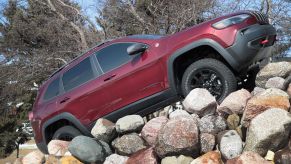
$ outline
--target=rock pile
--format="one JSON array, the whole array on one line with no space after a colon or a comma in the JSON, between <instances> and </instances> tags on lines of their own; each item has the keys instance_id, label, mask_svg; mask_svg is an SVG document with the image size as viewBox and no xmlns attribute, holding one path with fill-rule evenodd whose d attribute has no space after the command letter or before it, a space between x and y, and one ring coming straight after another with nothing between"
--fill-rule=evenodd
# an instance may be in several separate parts
<instances>
[{"instance_id":1,"label":"rock pile","mask_svg":"<svg viewBox=\"0 0 291 164\"><path fill-rule=\"evenodd\" d=\"M251 93L244 89L239 90L228 95L220 105L215 100L215 99L207 90L199 88L192 90L182 103L184 108L165 115L154 118L145 123L142 117L135 115L129 115L119 119L116 124L104 119L99 119L92 130L92 134L95 138L80 136L75 138L70 142L54 140L49 143L49 149L51 160L55 157L62 158L66 157L77 162L92 163L119 164L155 164L159 163L166 164L219 164L223 163L230 164L242 163L240 164L283 163L291 163L291 141L290 136L291 132L290 93L286 93L291 90L290 79L288 76L291 72L291 64L286 62L269 64L259 72L256 83L258 87ZM30 160L34 160L38 163L47 162L44 155L39 152L33 152L22 159L23 164Z\"/></svg>"}]
</instances>

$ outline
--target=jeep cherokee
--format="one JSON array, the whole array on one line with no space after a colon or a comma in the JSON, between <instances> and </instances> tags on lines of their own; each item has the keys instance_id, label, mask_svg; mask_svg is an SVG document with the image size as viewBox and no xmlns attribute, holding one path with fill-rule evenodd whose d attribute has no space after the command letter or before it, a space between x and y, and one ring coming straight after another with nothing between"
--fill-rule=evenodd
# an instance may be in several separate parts
<instances>
[{"instance_id":1,"label":"jeep cherokee","mask_svg":"<svg viewBox=\"0 0 291 164\"><path fill-rule=\"evenodd\" d=\"M236 89L239 77L245 74L252 64L258 62L270 55L271 46L275 43L276 32L273 26L269 24L267 17L259 12L249 11L240 11L205 22L169 36L151 35L134 35L105 42L98 45L61 68L57 71L39 88L39 92L29 117L35 133L35 140L39 149L47 154L47 145L50 140L55 139L69 140L80 134L91 136L90 131L97 119L102 117L114 121L123 116L133 114L146 115L183 98L194 88L205 88L221 102L228 94Z\"/></svg>"}]
</instances>

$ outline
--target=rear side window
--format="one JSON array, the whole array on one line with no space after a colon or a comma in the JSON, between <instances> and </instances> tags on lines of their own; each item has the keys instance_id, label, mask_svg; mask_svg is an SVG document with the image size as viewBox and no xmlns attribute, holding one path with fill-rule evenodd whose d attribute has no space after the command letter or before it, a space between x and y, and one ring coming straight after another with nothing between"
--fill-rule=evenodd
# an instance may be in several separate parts
<instances>
[{"instance_id":1,"label":"rear side window","mask_svg":"<svg viewBox=\"0 0 291 164\"><path fill-rule=\"evenodd\" d=\"M48 100L58 95L59 95L60 91L60 87L59 82L60 82L60 78L58 78L56 79L49 84L49 86L48 86L44 96L44 100Z\"/></svg>"},{"instance_id":2,"label":"rear side window","mask_svg":"<svg viewBox=\"0 0 291 164\"><path fill-rule=\"evenodd\" d=\"M91 59L87 58L85 59L75 66L71 68L71 69L64 73L62 78L63 84L65 91L71 90L72 89L94 78L94 75L90 60Z\"/></svg>"},{"instance_id":3,"label":"rear side window","mask_svg":"<svg viewBox=\"0 0 291 164\"><path fill-rule=\"evenodd\" d=\"M126 63L132 59L132 56L128 55L127 50L127 48L133 44L135 43L117 43L119 44L114 44L104 48L96 53L96 56L99 63L104 73L105 73Z\"/></svg>"}]
</instances>

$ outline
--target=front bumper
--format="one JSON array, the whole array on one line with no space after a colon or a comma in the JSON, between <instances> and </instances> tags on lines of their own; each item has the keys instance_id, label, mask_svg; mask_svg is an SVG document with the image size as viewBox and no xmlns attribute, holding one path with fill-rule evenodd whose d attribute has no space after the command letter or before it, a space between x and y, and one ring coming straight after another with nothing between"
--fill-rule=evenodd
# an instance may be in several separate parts
<instances>
[{"instance_id":1,"label":"front bumper","mask_svg":"<svg viewBox=\"0 0 291 164\"><path fill-rule=\"evenodd\" d=\"M275 28L271 25L264 25L254 24L256 25L249 26L240 30L237 32L235 41L233 45L227 48L228 53L232 56L236 63L235 70L240 71L238 72L244 71L251 65L254 63L263 59L271 56L272 45L274 44L276 36L276 32ZM267 41L263 43L262 45L262 41Z\"/></svg>"}]
</instances>

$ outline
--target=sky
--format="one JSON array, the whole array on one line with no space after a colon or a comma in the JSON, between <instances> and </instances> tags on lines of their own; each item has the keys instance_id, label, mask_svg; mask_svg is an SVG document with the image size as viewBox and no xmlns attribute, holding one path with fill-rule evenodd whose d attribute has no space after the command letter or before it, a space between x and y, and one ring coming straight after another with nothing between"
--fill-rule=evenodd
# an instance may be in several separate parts
<instances>
[{"instance_id":1,"label":"sky","mask_svg":"<svg viewBox=\"0 0 291 164\"><path fill-rule=\"evenodd\" d=\"M94 17L97 15L96 10L97 4L98 0L73 0L76 2L82 7L82 11L91 18L93 22L94 21Z\"/></svg>"}]
</instances>

